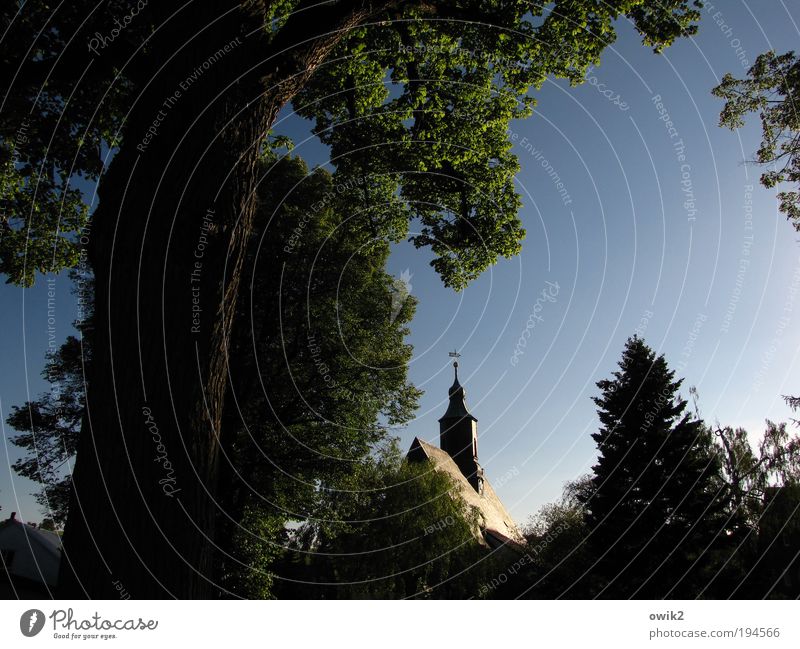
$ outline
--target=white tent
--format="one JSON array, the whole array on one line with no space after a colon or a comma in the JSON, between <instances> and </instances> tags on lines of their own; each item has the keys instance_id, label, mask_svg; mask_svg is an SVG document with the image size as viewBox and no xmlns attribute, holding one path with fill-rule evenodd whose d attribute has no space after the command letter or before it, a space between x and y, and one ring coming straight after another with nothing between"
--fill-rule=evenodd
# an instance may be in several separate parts
<instances>
[{"instance_id":1,"label":"white tent","mask_svg":"<svg viewBox=\"0 0 800 649\"><path fill-rule=\"evenodd\" d=\"M43 530L20 521L13 512L10 518L0 523L0 553L2 566L0 574L5 573L14 581L21 579L41 585L48 590L56 587L61 556L61 537L56 533Z\"/></svg>"}]
</instances>

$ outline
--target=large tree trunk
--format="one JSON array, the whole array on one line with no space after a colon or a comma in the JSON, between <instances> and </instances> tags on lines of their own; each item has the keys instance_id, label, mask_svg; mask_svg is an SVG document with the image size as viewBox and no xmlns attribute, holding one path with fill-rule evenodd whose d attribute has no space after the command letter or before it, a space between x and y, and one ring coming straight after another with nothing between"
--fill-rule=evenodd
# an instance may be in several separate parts
<instances>
[{"instance_id":1,"label":"large tree trunk","mask_svg":"<svg viewBox=\"0 0 800 649\"><path fill-rule=\"evenodd\" d=\"M216 594L212 578L216 482L222 408L227 382L227 348L248 234L252 225L258 151L279 110L307 80L342 35L371 12L357 4L341 3L317 35L288 24L284 36L269 44L259 28L264 19L233 4L225 17L220 3L195 3L172 20L167 19L174 3L163 2L156 9L165 20L148 47L154 75L131 107L123 143L100 187L100 204L93 218L90 248L96 291L86 414L73 478L75 493L65 534L60 596L115 598L121 588L133 598L206 597ZM301 33L307 42L286 54L285 45L300 42Z\"/></svg>"}]
</instances>

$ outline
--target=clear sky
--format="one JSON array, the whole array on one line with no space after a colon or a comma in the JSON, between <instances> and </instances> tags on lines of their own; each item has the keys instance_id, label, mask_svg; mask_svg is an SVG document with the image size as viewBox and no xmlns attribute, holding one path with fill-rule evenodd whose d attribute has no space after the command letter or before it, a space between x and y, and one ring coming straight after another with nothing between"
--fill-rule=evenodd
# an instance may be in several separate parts
<instances>
[{"instance_id":1,"label":"clear sky","mask_svg":"<svg viewBox=\"0 0 800 649\"><path fill-rule=\"evenodd\" d=\"M528 233L521 256L498 264L460 294L444 288L428 263L429 255L406 244L396 246L389 264L391 273L411 272L411 293L420 300L410 339L415 353L409 369L411 380L425 391L416 420L396 432L406 447L416 435L438 444L438 418L444 413L452 372L448 351L457 348L469 407L478 420L480 460L501 498L519 523L560 494L562 484L590 470L596 454L590 435L596 428L595 383L614 370L626 338L638 330L684 379L684 392L696 385L704 418L761 433L765 419L786 420L791 416L780 395L800 393L800 237L778 212L774 192L758 185L759 169L746 165L761 139L757 119L737 133L717 128L721 102L709 94L726 71L741 77L760 52L773 48L781 52L798 46L800 7L780 0L707 2L698 36L679 42L659 57L641 46L631 27L620 24L620 37L582 87L550 82L539 92L536 115L510 128L522 169L517 180L524 204L521 216ZM39 375L48 343L47 283L42 281L32 290L1 286L0 399L2 414L46 388ZM42 517L31 495L34 484L0 471L0 506L35 521ZM326 163L324 148L307 136L309 125L285 110L278 130L294 137L297 152L313 164ZM55 285L55 329L59 342L69 333L75 309L67 280L59 278ZM11 462L19 455L5 443L1 462Z\"/></svg>"}]
</instances>

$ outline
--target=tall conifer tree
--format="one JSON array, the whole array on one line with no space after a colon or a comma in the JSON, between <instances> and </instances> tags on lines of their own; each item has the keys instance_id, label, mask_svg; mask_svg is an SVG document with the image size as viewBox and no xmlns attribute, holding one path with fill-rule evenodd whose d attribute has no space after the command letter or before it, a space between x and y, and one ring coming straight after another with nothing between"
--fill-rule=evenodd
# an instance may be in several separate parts
<instances>
[{"instance_id":1,"label":"tall conifer tree","mask_svg":"<svg viewBox=\"0 0 800 649\"><path fill-rule=\"evenodd\" d=\"M720 462L710 434L701 421L692 418L678 392L683 379L676 380L663 356L658 356L640 339L635 336L628 340L618 370L608 379L597 382L603 394L595 399L602 428L592 436L599 446L599 460L593 468L592 490L581 496L589 532L587 542L595 564L589 569L593 594L601 597L628 598L694 597L713 576L717 541L724 536L727 517L724 512L726 494L721 477Z\"/></svg>"}]
</instances>

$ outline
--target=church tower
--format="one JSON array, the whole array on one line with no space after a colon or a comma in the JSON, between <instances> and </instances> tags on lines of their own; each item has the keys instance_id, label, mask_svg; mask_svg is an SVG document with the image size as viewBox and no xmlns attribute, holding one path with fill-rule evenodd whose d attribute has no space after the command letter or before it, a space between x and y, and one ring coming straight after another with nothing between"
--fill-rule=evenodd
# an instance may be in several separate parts
<instances>
[{"instance_id":1,"label":"church tower","mask_svg":"<svg viewBox=\"0 0 800 649\"><path fill-rule=\"evenodd\" d=\"M440 448L415 436L407 454L408 462L422 462L451 479L456 491L469 511L477 510L478 516L473 532L481 544L493 549L513 550L521 555L525 550L526 540L493 489L478 461L477 436L477 420L468 410L465 401L465 391L458 380L458 362L454 361L455 379L449 390L449 403L446 411L440 419ZM460 355L454 351L449 354L455 359Z\"/></svg>"},{"instance_id":2,"label":"church tower","mask_svg":"<svg viewBox=\"0 0 800 649\"><path fill-rule=\"evenodd\" d=\"M482 494L484 477L483 470L478 462L477 435L477 419L468 411L465 401L465 391L458 379L458 362L454 361L455 380L449 391L449 405L444 415L439 419L440 429L440 446L454 461L464 476L478 494Z\"/></svg>"}]
</instances>

